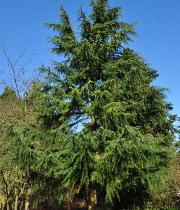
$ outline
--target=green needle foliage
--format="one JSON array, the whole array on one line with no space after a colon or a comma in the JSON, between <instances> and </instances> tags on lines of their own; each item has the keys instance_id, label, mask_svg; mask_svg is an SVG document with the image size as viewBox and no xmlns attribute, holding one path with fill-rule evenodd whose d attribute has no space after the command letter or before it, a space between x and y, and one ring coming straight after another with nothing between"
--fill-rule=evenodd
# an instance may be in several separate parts
<instances>
[{"instance_id":1,"label":"green needle foliage","mask_svg":"<svg viewBox=\"0 0 180 210\"><path fill-rule=\"evenodd\" d=\"M88 209L107 209L134 209L138 207L145 209L145 205L151 198L153 191L165 176L173 154L174 126L175 117L169 114L173 106L165 101L165 89L154 86L152 83L159 74L154 70L134 51L126 47L128 42L132 40L135 33L133 24L129 24L121 21L121 7L110 8L107 0L90 1L92 10L91 15L86 15L81 8L78 18L80 25L80 33L75 33L70 23L69 16L63 8L60 9L60 23L47 25L58 34L51 39L53 52L65 59L61 62L55 61L53 66L48 68L43 67L39 70L45 74L45 82L39 84L32 91L37 105L30 112L31 123L26 123L30 125L23 125L16 129L15 147L19 148L15 152L18 156L17 161L22 169L28 171L28 182L39 187L32 187L35 192L31 198L38 197L43 192L44 196L40 201L46 203L48 199L50 203L55 205L59 202L71 202L76 200L85 202Z\"/></svg>"},{"instance_id":2,"label":"green needle foliage","mask_svg":"<svg viewBox=\"0 0 180 210\"><path fill-rule=\"evenodd\" d=\"M105 202L110 203L114 207L131 208L135 206L142 206L150 197L154 187L160 182L172 156L172 142L174 137L173 118L169 112L173 107L165 101L164 89L156 87L150 83L159 75L134 51L125 47L135 34L133 25L121 21L121 7L109 8L107 0L91 1L92 12L88 17L81 9L79 14L80 30L78 36L73 30L68 15L64 9L60 9L60 23L47 25L58 33L51 39L53 52L64 57L64 62L55 62L52 68L41 67L46 76L46 82L41 88L40 101L43 101L36 112L36 116L42 127L46 130L56 129L63 133L67 133L63 140L61 152L60 167L57 172L62 178L62 186L74 195L83 191L87 205L92 205L92 192L96 192L95 206L103 206Z\"/></svg>"}]
</instances>

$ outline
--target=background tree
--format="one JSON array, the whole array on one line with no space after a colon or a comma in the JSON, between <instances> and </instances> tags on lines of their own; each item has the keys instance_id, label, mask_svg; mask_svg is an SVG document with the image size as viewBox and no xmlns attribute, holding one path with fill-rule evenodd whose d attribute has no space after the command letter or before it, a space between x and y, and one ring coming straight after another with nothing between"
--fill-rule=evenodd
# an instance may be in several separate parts
<instances>
[{"instance_id":1,"label":"background tree","mask_svg":"<svg viewBox=\"0 0 180 210\"><path fill-rule=\"evenodd\" d=\"M28 201L26 198L31 190L30 186L27 181L26 172L22 170L19 166L19 162L15 161L16 157L16 154L14 150L13 145L15 145L12 140L13 139L12 132L11 133L12 128L27 120L27 113L30 107L32 107L34 103L32 98L27 97L27 94L29 94L32 86L30 82L26 77L26 71L27 65L20 65L19 63L20 59L24 56L25 52L24 49L14 62L11 58L7 49L4 45L0 45L2 54L6 62L6 74L3 70L1 73L1 86L0 88L4 90L0 96L0 128L1 132L0 143L0 152L1 156L0 167L0 208L4 210L5 209L11 209L15 210L26 209L28 208ZM8 75L4 81L3 79L3 73ZM12 136L9 138L7 137Z\"/></svg>"},{"instance_id":2,"label":"background tree","mask_svg":"<svg viewBox=\"0 0 180 210\"><path fill-rule=\"evenodd\" d=\"M35 75L29 72L28 71L28 66L32 60L34 55L34 53L27 58L26 53L26 49L23 49L15 59L11 56L7 46L5 44L1 43L0 44L0 51L2 63L1 66L1 74L0 78L1 82L1 88L8 87L9 87L14 90L19 98L21 97L25 97L26 93L29 89L31 86L31 82L35 79ZM25 59L24 64L22 63L21 59Z\"/></svg>"},{"instance_id":3,"label":"background tree","mask_svg":"<svg viewBox=\"0 0 180 210\"><path fill-rule=\"evenodd\" d=\"M176 157L172 163L169 167L169 173L162 184L157 186L152 196L152 201L150 204L150 205L152 209L157 208L169 209L173 207L177 208L178 210L180 207L180 199L179 195L180 189L180 177L179 173L180 167L180 162L179 157L180 159L179 153L177 153Z\"/></svg>"},{"instance_id":4,"label":"background tree","mask_svg":"<svg viewBox=\"0 0 180 210\"><path fill-rule=\"evenodd\" d=\"M0 163L0 208L4 210L5 209L11 209L16 210L24 208L25 198L24 198L27 193L30 189L29 188L25 171L21 170L19 164L16 160L15 146L13 141L14 135L12 131L13 127L17 126L20 122L24 122L26 117L26 113L24 109L24 104L23 99L19 98L14 90L8 87L6 87L3 92L0 96L0 130L1 134L0 141L0 154L1 158Z\"/></svg>"},{"instance_id":5,"label":"background tree","mask_svg":"<svg viewBox=\"0 0 180 210\"><path fill-rule=\"evenodd\" d=\"M21 99L19 99L14 90L8 87L6 87L3 92L0 96L0 122L1 124L6 123L11 123L15 124L19 121L24 119L25 115L24 109L23 102Z\"/></svg>"}]
</instances>

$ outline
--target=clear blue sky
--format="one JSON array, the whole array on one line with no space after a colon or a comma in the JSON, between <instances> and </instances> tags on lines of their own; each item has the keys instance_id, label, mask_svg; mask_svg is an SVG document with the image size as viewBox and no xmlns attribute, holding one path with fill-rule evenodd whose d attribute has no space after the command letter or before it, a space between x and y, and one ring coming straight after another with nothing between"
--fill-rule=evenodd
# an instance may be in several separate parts
<instances>
[{"instance_id":1,"label":"clear blue sky","mask_svg":"<svg viewBox=\"0 0 180 210\"><path fill-rule=\"evenodd\" d=\"M180 114L180 0L110 0L110 4L113 6L119 5L123 7L123 20L125 21L138 23L136 29L138 35L130 46L146 59L146 60L154 69L158 70L160 75L155 84L169 89L168 96L168 100L174 104L174 113ZM0 43L3 42L8 46L12 57L15 57L23 48L27 48L27 55L30 55L34 51L35 55L28 69L31 71L38 68L42 64L48 65L51 60L55 58L49 51L50 45L47 41L47 37L52 35L52 32L44 26L46 22L58 22L58 10L60 5L63 4L65 8L71 16L72 24L78 29L76 18L79 7L82 6L85 11L89 11L88 6L90 1L86 0L7 0L1 0L0 11ZM4 65L2 59L0 56L0 65Z\"/></svg>"}]
</instances>

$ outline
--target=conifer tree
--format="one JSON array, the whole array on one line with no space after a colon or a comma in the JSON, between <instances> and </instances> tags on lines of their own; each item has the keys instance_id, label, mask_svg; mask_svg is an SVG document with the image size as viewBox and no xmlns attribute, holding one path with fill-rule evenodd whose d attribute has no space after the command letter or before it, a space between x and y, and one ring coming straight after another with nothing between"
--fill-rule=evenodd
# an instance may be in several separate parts
<instances>
[{"instance_id":1,"label":"conifer tree","mask_svg":"<svg viewBox=\"0 0 180 210\"><path fill-rule=\"evenodd\" d=\"M110 8L107 0L95 0L91 1L92 14L86 15L81 8L79 15L80 29L78 36L71 26L69 16L63 8L60 9L60 23L47 25L58 33L51 39L53 52L60 56L64 56L64 62L54 62L53 66L48 68L42 67L41 70L46 77L46 81L37 89L36 94L38 105L31 115L38 120L35 127L49 136L42 138L35 150L37 166L34 166L36 175L44 173L45 180L59 181L61 190L56 190L58 198L70 201L78 197L86 202L88 209L96 208L105 209L109 204L111 209L132 209L138 206L145 208L145 203L150 198L154 187L158 184L165 174L173 153L172 144L174 136L174 129L173 124L174 116L170 116L171 105L165 101L165 89L153 86L152 83L158 75L137 53L125 46L132 39L135 33L133 24L129 24L121 21L121 7Z\"/></svg>"},{"instance_id":2,"label":"conifer tree","mask_svg":"<svg viewBox=\"0 0 180 210\"><path fill-rule=\"evenodd\" d=\"M68 134L63 140L63 148L59 151L63 158L59 162L58 174L63 178L62 185L67 189L74 190L74 194L78 194L83 190L88 207L95 205L105 209L105 203L111 203L112 208L130 208L143 205L145 200L150 197L153 186L157 185L170 160L174 130L172 125L173 119L169 112L173 107L165 101L164 89L153 86L152 81L159 75L137 53L125 46L135 34L133 25L121 21L121 7L110 8L107 0L91 1L92 12L88 17L81 9L79 17L81 30L78 36L74 32L68 15L64 9L60 9L60 23L48 25L58 34L51 39L53 46L52 51L58 55L63 55L65 58L63 62L55 62L53 67L40 69L45 73L47 81L41 89L41 96L42 105L38 110L38 120L45 129L57 129ZM92 203L94 191L96 199Z\"/></svg>"}]
</instances>

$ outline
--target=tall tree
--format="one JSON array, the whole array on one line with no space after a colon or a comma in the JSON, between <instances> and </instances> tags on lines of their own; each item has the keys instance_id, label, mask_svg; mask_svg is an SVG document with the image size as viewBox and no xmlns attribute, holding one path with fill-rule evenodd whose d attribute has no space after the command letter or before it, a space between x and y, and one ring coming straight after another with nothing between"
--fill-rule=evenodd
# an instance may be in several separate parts
<instances>
[{"instance_id":1,"label":"tall tree","mask_svg":"<svg viewBox=\"0 0 180 210\"><path fill-rule=\"evenodd\" d=\"M173 121L175 117L170 115L171 105L165 101L164 89L152 85L152 81L159 75L146 64L143 58L125 46L135 34L133 25L121 21L121 7L110 8L107 0L91 1L92 13L88 16L81 9L79 17L81 31L78 36L74 32L68 15L64 9L60 9L60 23L54 24L49 24L49 27L56 31L57 35L51 38L53 52L65 58L63 62L54 62L53 67L46 68L42 66L41 71L45 73L46 81L35 91L38 103L37 107L31 112L31 116L37 121L29 135L25 132L27 138L37 144L25 144L35 155L36 162L28 162L29 156L25 156L26 150L18 150L19 157L23 156L23 163L32 165L31 173L44 178L45 182L48 186L55 186L51 183L59 183L56 193L56 200L62 200L71 201L77 198L85 201L88 209L96 208L105 209L108 204L111 209L132 209L138 206L145 208L145 203L150 198L154 187L158 184L165 174L173 153L173 146L174 132ZM49 192L54 190L48 187L47 197L52 197ZM36 129L43 134L34 135Z\"/></svg>"},{"instance_id":2,"label":"tall tree","mask_svg":"<svg viewBox=\"0 0 180 210\"><path fill-rule=\"evenodd\" d=\"M58 55L64 55L64 62L55 62L53 68L41 68L46 75L47 82L41 89L41 95L42 105L37 114L39 121L45 129L57 129L63 132L67 132L67 136L63 141L62 158L58 172L63 178L62 185L67 189L73 189L74 195L84 191L85 199L89 209L95 204L105 210L105 202L109 203L116 208L131 208L135 206L142 206L146 200L150 197L153 186L157 184L169 163L172 152L172 142L174 137L173 118L169 112L172 108L171 104L166 102L163 88L155 87L151 83L159 75L155 70L151 69L137 53L130 49L125 47L135 34L133 25L121 21L121 7L110 8L107 0L91 1L92 12L88 17L81 9L79 17L81 29L78 37L73 30L68 15L64 9L60 9L60 23L54 24L48 26L59 33L51 39L53 46L52 51ZM92 203L94 193L96 197Z\"/></svg>"}]
</instances>

